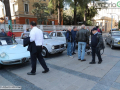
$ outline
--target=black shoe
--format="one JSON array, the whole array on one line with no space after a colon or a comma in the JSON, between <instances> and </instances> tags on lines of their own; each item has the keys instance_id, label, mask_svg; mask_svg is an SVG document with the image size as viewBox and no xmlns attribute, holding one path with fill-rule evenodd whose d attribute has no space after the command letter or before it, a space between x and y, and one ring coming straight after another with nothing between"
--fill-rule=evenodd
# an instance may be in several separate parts
<instances>
[{"instance_id":1,"label":"black shoe","mask_svg":"<svg viewBox=\"0 0 120 90\"><path fill-rule=\"evenodd\" d=\"M81 59L77 59L80 61L81 61Z\"/></svg>"},{"instance_id":2,"label":"black shoe","mask_svg":"<svg viewBox=\"0 0 120 90\"><path fill-rule=\"evenodd\" d=\"M77 54L75 52L72 53Z\"/></svg>"},{"instance_id":3,"label":"black shoe","mask_svg":"<svg viewBox=\"0 0 120 90\"><path fill-rule=\"evenodd\" d=\"M49 72L49 68L48 70L42 71L42 73L46 73Z\"/></svg>"},{"instance_id":4,"label":"black shoe","mask_svg":"<svg viewBox=\"0 0 120 90\"><path fill-rule=\"evenodd\" d=\"M81 60L81 62L84 61L86 61L86 59L82 59L84 60Z\"/></svg>"},{"instance_id":5,"label":"black shoe","mask_svg":"<svg viewBox=\"0 0 120 90\"><path fill-rule=\"evenodd\" d=\"M91 62L88 64L96 64L96 62Z\"/></svg>"},{"instance_id":6,"label":"black shoe","mask_svg":"<svg viewBox=\"0 0 120 90\"><path fill-rule=\"evenodd\" d=\"M74 55L74 53L71 54Z\"/></svg>"},{"instance_id":7,"label":"black shoe","mask_svg":"<svg viewBox=\"0 0 120 90\"><path fill-rule=\"evenodd\" d=\"M98 64L101 64L102 62L103 61L99 61Z\"/></svg>"},{"instance_id":8,"label":"black shoe","mask_svg":"<svg viewBox=\"0 0 120 90\"><path fill-rule=\"evenodd\" d=\"M36 75L36 73L34 73L28 72L27 75Z\"/></svg>"}]
</instances>

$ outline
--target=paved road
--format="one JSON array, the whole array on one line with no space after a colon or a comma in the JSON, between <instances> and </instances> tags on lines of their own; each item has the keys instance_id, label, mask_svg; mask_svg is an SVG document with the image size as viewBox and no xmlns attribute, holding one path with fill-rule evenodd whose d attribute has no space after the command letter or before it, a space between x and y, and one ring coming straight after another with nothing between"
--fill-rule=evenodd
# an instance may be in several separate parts
<instances>
[{"instance_id":1,"label":"paved road","mask_svg":"<svg viewBox=\"0 0 120 90\"><path fill-rule=\"evenodd\" d=\"M27 73L28 72L31 70L31 66L30 63L27 63L19 65L5 66L6 67L2 70L0 70L0 86L9 86L13 85L18 86L22 86L22 90L120 90L120 49L118 48L111 50L109 46L106 46L104 54L102 55L103 63L99 65L100 64L90 65L89 62L90 62L92 58L91 55L87 55L86 53L85 58L88 60L84 62L82 62L78 61L77 54L76 55L75 54L73 59L69 58L66 54L66 51L59 55L60 54L51 55L50 57L46 58L45 59L47 64L51 71L45 74L42 73L43 70L39 64L39 62L37 62L37 74L34 76L28 76ZM97 58L96 57L96 62L98 62Z\"/></svg>"}]
</instances>

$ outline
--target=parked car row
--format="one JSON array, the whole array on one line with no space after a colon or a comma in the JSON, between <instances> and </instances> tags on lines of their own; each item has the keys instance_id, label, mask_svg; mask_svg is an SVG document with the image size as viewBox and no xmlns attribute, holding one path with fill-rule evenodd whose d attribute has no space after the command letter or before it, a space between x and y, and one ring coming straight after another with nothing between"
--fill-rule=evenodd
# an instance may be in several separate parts
<instances>
[{"instance_id":1,"label":"parked car row","mask_svg":"<svg viewBox=\"0 0 120 90\"><path fill-rule=\"evenodd\" d=\"M19 64L23 63L28 62L30 58L30 54L27 50L27 47L23 47L23 39L29 36L29 32L25 33L22 33L20 38L16 38L16 42L10 37L6 37L0 36L0 67L1 69L2 65L8 65ZM56 32L54 31L49 34L46 32L43 33L44 42L43 45L42 53L41 53L43 57L47 57L50 54L61 53L66 50L66 39L65 37L66 31L56 31ZM107 36L105 39L106 43L106 44L111 46L111 50L112 49L115 47L120 47L120 31L111 31Z\"/></svg>"},{"instance_id":2,"label":"parked car row","mask_svg":"<svg viewBox=\"0 0 120 90\"><path fill-rule=\"evenodd\" d=\"M56 38L52 38L47 32L44 32L43 35L44 40L43 44L42 55L44 57L46 57L50 54L61 53L66 50L66 42L61 40L57 40ZM29 33L23 33L22 32L21 37L20 39L16 39L16 42L20 44L23 44L23 39L29 36Z\"/></svg>"}]
</instances>

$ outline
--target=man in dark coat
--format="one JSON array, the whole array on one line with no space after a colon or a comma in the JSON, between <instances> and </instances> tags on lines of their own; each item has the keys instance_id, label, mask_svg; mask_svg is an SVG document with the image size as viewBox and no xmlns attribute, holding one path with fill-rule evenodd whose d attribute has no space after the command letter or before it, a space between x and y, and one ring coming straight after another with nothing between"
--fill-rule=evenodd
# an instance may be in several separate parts
<instances>
[{"instance_id":1,"label":"man in dark coat","mask_svg":"<svg viewBox=\"0 0 120 90\"><path fill-rule=\"evenodd\" d=\"M72 45L72 55L77 54L75 53L76 45L76 39L77 27L73 27L73 30L71 31L73 40Z\"/></svg>"},{"instance_id":2,"label":"man in dark coat","mask_svg":"<svg viewBox=\"0 0 120 90\"><path fill-rule=\"evenodd\" d=\"M67 33L66 34L67 46L67 55L71 58L73 58L71 50L72 50L71 47L71 45L73 41L71 30L71 28L69 26Z\"/></svg>"},{"instance_id":3,"label":"man in dark coat","mask_svg":"<svg viewBox=\"0 0 120 90\"><path fill-rule=\"evenodd\" d=\"M91 37L91 41L92 55L92 62L91 60L90 64L95 64L96 63L95 60L95 55L96 53L99 61L98 64L101 64L102 62L101 53L100 55L100 50L104 49L105 48L102 35L100 35L102 34L97 31L97 28L93 28L92 31L93 35Z\"/></svg>"}]
</instances>

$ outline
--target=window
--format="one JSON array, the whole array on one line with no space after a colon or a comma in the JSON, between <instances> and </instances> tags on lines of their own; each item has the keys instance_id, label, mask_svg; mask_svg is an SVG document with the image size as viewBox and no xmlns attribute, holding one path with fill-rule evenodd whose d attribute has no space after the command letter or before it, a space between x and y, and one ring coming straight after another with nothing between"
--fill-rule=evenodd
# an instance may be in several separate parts
<instances>
[{"instance_id":1,"label":"window","mask_svg":"<svg viewBox=\"0 0 120 90\"><path fill-rule=\"evenodd\" d=\"M29 10L28 8L28 4L25 4L25 13L28 14Z\"/></svg>"},{"instance_id":2,"label":"window","mask_svg":"<svg viewBox=\"0 0 120 90\"><path fill-rule=\"evenodd\" d=\"M45 1L47 0L42 0Z\"/></svg>"},{"instance_id":3,"label":"window","mask_svg":"<svg viewBox=\"0 0 120 90\"><path fill-rule=\"evenodd\" d=\"M14 20L14 24L16 24L16 20Z\"/></svg>"},{"instance_id":4,"label":"window","mask_svg":"<svg viewBox=\"0 0 120 90\"><path fill-rule=\"evenodd\" d=\"M52 37L56 37L56 33L54 32L52 32L51 35Z\"/></svg>"},{"instance_id":5,"label":"window","mask_svg":"<svg viewBox=\"0 0 120 90\"><path fill-rule=\"evenodd\" d=\"M57 32L57 37L63 37L63 36L61 32Z\"/></svg>"},{"instance_id":6,"label":"window","mask_svg":"<svg viewBox=\"0 0 120 90\"><path fill-rule=\"evenodd\" d=\"M28 24L29 24L29 19L25 19L25 23Z\"/></svg>"}]
</instances>

